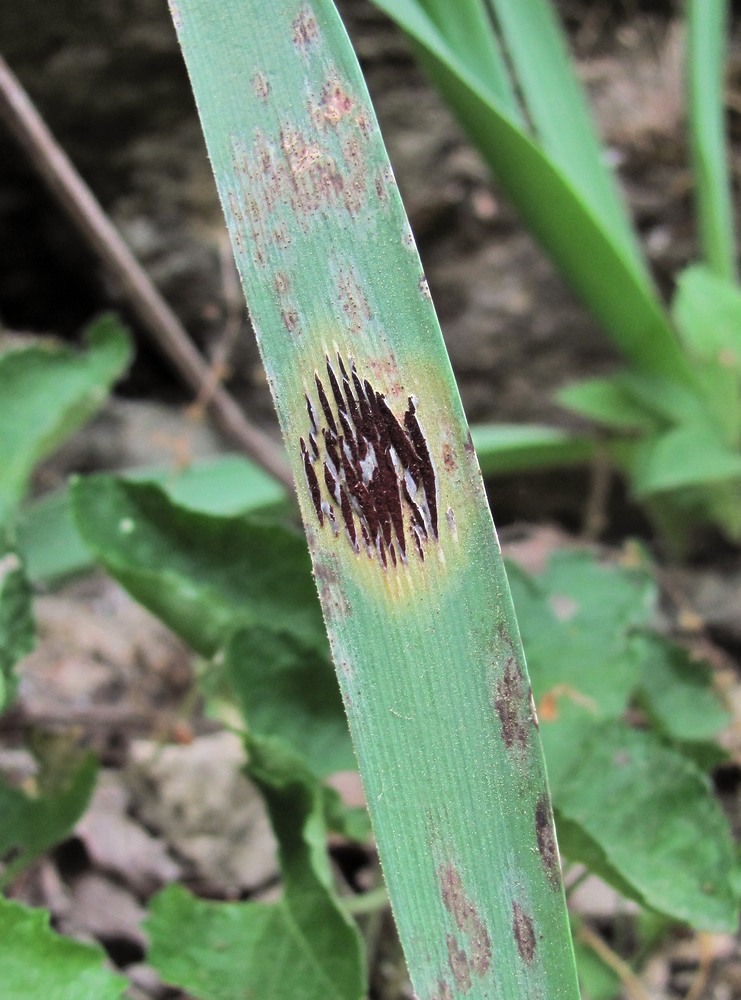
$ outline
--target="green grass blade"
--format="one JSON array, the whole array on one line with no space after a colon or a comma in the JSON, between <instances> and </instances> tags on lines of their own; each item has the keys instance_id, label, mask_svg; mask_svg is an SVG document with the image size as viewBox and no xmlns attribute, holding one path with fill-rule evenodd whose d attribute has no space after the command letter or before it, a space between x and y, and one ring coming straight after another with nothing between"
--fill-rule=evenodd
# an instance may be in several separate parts
<instances>
[{"instance_id":1,"label":"green grass blade","mask_svg":"<svg viewBox=\"0 0 741 1000\"><path fill-rule=\"evenodd\" d=\"M575 292L582 298L626 357L639 369L689 382L692 376L678 346L668 316L659 302L645 268L603 222L575 185L559 166L506 111L480 89L474 76L431 21L412 0L375 0L376 5L390 15L418 46L421 61L467 131L526 224L553 259Z\"/></svg>"},{"instance_id":2,"label":"green grass blade","mask_svg":"<svg viewBox=\"0 0 741 1000\"><path fill-rule=\"evenodd\" d=\"M584 464L594 457L597 443L594 438L569 433L560 429L541 425L520 425L494 424L473 426L471 432L482 472L484 476L525 470Z\"/></svg>"},{"instance_id":3,"label":"green grass blade","mask_svg":"<svg viewBox=\"0 0 741 1000\"><path fill-rule=\"evenodd\" d=\"M257 0L176 0L173 10L238 263L292 464L332 649L392 901L419 1000L498 997L575 1000L578 994L540 746L528 699L528 682L508 588L467 426L414 245L359 69L333 5L280 0L267 9Z\"/></svg>"},{"instance_id":4,"label":"green grass blade","mask_svg":"<svg viewBox=\"0 0 741 1000\"><path fill-rule=\"evenodd\" d=\"M566 43L550 0L487 0L494 12L529 117L539 144L559 167L627 257L632 259L638 272L645 271L643 257L612 174L605 161L583 90L572 69Z\"/></svg>"},{"instance_id":5,"label":"green grass blade","mask_svg":"<svg viewBox=\"0 0 741 1000\"><path fill-rule=\"evenodd\" d=\"M733 208L725 139L723 86L724 78L724 56L728 27L728 0L687 0L687 23L688 33L687 72L690 140L702 253L708 265L720 276L733 280L737 274L733 225Z\"/></svg>"},{"instance_id":6,"label":"green grass blade","mask_svg":"<svg viewBox=\"0 0 741 1000\"><path fill-rule=\"evenodd\" d=\"M493 99L515 120L519 120L521 116L506 63L503 57L500 44L493 30L484 0L458 0L454 5L447 0L418 0L419 5L431 19L453 50L464 60L469 70L476 78L482 92L490 92Z\"/></svg>"}]
</instances>

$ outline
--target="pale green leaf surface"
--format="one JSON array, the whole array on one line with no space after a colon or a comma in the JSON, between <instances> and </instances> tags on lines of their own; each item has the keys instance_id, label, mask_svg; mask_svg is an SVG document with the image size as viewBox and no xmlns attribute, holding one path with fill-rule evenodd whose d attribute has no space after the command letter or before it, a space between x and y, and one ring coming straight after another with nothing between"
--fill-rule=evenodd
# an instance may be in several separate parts
<instances>
[{"instance_id":1,"label":"pale green leaf surface","mask_svg":"<svg viewBox=\"0 0 741 1000\"><path fill-rule=\"evenodd\" d=\"M181 986L199 1000L243 1000L246 996L274 1000L359 1000L365 993L360 937L355 926L342 911L331 888L331 876L326 853L323 794L320 787L291 754L286 754L275 741L248 740L249 772L261 787L278 841L285 896L279 903L214 903L197 900L180 887L171 887L154 898L146 926L151 944L147 958L165 981Z\"/></svg>"},{"instance_id":2,"label":"pale green leaf surface","mask_svg":"<svg viewBox=\"0 0 741 1000\"><path fill-rule=\"evenodd\" d=\"M109 388L125 369L130 359L130 340L116 319L106 315L87 330L87 351L79 352L55 342L42 342L37 346L20 348L0 355L0 412L4 413L0 426L0 532L5 527L24 494L34 466L92 414L103 402Z\"/></svg>"},{"instance_id":3,"label":"pale green leaf surface","mask_svg":"<svg viewBox=\"0 0 741 1000\"><path fill-rule=\"evenodd\" d=\"M63 839L69 832L86 808L92 794L97 774L97 763L93 754L88 754L65 776L66 780L55 790L33 797L0 781L0 859L11 858L0 877L0 884L5 884L17 873L21 871L46 850Z\"/></svg>"},{"instance_id":4,"label":"pale green leaf surface","mask_svg":"<svg viewBox=\"0 0 741 1000\"><path fill-rule=\"evenodd\" d=\"M692 377L645 269L604 224L556 162L543 152L520 125L480 89L465 64L414 0L376 0L376 4L397 22L419 46L421 60L529 228L546 249L573 288L603 324L619 349L641 370L691 383Z\"/></svg>"},{"instance_id":5,"label":"pale green leaf surface","mask_svg":"<svg viewBox=\"0 0 741 1000\"><path fill-rule=\"evenodd\" d=\"M698 358L718 361L737 373L741 373L741 290L735 284L716 275L706 267L693 266L685 269L678 275L676 292L672 305L673 316L682 339L688 350Z\"/></svg>"},{"instance_id":6,"label":"pale green leaf surface","mask_svg":"<svg viewBox=\"0 0 741 1000\"><path fill-rule=\"evenodd\" d=\"M577 824L601 846L607 860L651 907L701 930L735 932L738 920L738 901L729 877L734 865L734 852L728 824L703 775L686 758L666 747L651 733L635 730L619 722L604 722L579 745L568 773L556 782L551 774L555 808L567 819Z\"/></svg>"},{"instance_id":7,"label":"pale green leaf surface","mask_svg":"<svg viewBox=\"0 0 741 1000\"><path fill-rule=\"evenodd\" d=\"M49 928L49 912L39 909L30 909L0 896L0 992L4 1000L119 1000L128 984L123 977L115 975L106 968L104 954L101 949L62 937Z\"/></svg>"},{"instance_id":8,"label":"pale green leaf surface","mask_svg":"<svg viewBox=\"0 0 741 1000\"><path fill-rule=\"evenodd\" d=\"M205 656L223 647L236 627L258 624L277 631L286 631L319 652L326 650L326 638L312 582L305 542L299 535L278 524L265 524L245 516L224 517L192 511L174 504L159 486L147 483L135 483L107 476L93 476L77 480L71 487L73 510L79 531L96 558L129 592Z\"/></svg>"},{"instance_id":9,"label":"pale green leaf surface","mask_svg":"<svg viewBox=\"0 0 741 1000\"><path fill-rule=\"evenodd\" d=\"M251 513L275 513L282 504L288 505L287 493L283 487L248 459L234 455L199 461L184 469L143 468L127 470L118 474L126 480L158 483L172 501L185 508L215 515L233 515ZM31 580L48 582L89 567L93 562L90 551L83 540L73 520L68 487L47 495L23 508L19 515L17 530L18 549L23 553Z\"/></svg>"},{"instance_id":10,"label":"pale green leaf surface","mask_svg":"<svg viewBox=\"0 0 741 1000\"><path fill-rule=\"evenodd\" d=\"M16 684L14 668L18 661L32 650L35 639L35 625L32 608L32 590L20 558L14 551L7 551L0 558L0 712L14 696Z\"/></svg>"},{"instance_id":11,"label":"pale green leaf surface","mask_svg":"<svg viewBox=\"0 0 741 1000\"><path fill-rule=\"evenodd\" d=\"M490 424L492 425L472 425L471 434L483 476L510 472L586 463L594 455L595 441L587 436L574 434L556 428L540 425L524 425Z\"/></svg>"}]
</instances>

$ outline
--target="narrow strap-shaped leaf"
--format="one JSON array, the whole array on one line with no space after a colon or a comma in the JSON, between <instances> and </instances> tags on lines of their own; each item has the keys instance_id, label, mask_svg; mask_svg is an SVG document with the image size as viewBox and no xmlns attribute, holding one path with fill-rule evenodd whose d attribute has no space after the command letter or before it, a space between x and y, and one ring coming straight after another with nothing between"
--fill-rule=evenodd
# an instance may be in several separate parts
<instances>
[{"instance_id":1,"label":"narrow strap-shaped leaf","mask_svg":"<svg viewBox=\"0 0 741 1000\"><path fill-rule=\"evenodd\" d=\"M190 74L236 256L296 479L319 593L392 903L419 1000L510 998L576 999L578 994L539 737L530 705L528 680L507 584L474 453L433 307L360 71L334 7L327 1L277 0L267 8L258 0L176 0L172 10Z\"/></svg>"},{"instance_id":2,"label":"narrow strap-shaped leaf","mask_svg":"<svg viewBox=\"0 0 741 1000\"><path fill-rule=\"evenodd\" d=\"M735 245L733 226L733 209L725 139L723 88L725 43L728 26L728 0L687 0L687 17L688 39L687 69L690 143L692 156L702 252L707 264L719 275L732 280L736 276Z\"/></svg>"},{"instance_id":3,"label":"narrow strap-shaped leaf","mask_svg":"<svg viewBox=\"0 0 741 1000\"><path fill-rule=\"evenodd\" d=\"M518 209L522 219L550 255L575 292L582 298L624 355L639 369L689 382L692 377L673 330L644 266L627 250L559 164L535 142L531 135L481 88L464 63L415 0L374 0L375 4L391 16L419 47L420 59L491 168L502 188Z\"/></svg>"},{"instance_id":4,"label":"narrow strap-shaped leaf","mask_svg":"<svg viewBox=\"0 0 741 1000\"><path fill-rule=\"evenodd\" d=\"M550 0L487 0L495 15L526 108L538 142L567 177L639 272L647 273L644 261L613 176L604 159L584 93L572 69L566 44Z\"/></svg>"},{"instance_id":5,"label":"narrow strap-shaped leaf","mask_svg":"<svg viewBox=\"0 0 741 1000\"><path fill-rule=\"evenodd\" d=\"M465 62L470 72L475 75L482 90L491 92L493 99L515 120L519 120L521 116L506 63L504 59L499 41L492 28L491 20L484 0L458 0L452 5L449 0L418 0L421 6L451 46Z\"/></svg>"}]
</instances>

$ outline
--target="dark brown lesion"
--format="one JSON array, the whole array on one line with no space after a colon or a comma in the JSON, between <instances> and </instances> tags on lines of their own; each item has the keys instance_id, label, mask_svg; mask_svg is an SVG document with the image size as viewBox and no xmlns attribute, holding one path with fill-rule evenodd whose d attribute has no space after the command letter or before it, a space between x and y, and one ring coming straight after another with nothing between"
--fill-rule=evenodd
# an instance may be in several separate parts
<instances>
[{"instance_id":1,"label":"dark brown lesion","mask_svg":"<svg viewBox=\"0 0 741 1000\"><path fill-rule=\"evenodd\" d=\"M315 372L316 397L305 394L309 429L299 442L307 486L320 527L328 520L336 534L340 522L355 553L363 552L386 567L408 562L411 552L424 561L426 545L438 538L437 476L412 396L400 421L384 396L365 378L361 378L354 363L346 364L338 354L335 365L326 357L326 382Z\"/></svg>"}]
</instances>

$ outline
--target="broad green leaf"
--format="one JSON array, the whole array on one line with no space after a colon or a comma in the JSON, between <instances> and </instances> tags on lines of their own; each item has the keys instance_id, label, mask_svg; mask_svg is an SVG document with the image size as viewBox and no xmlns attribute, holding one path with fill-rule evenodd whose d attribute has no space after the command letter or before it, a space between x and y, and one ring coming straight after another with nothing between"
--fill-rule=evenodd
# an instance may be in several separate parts
<instances>
[{"instance_id":1,"label":"broad green leaf","mask_svg":"<svg viewBox=\"0 0 741 1000\"><path fill-rule=\"evenodd\" d=\"M641 650L634 645L633 630L648 624L656 600L656 587L650 575L645 569L630 570L598 561L589 552L559 552L552 557L547 569L535 579L509 566L510 581L536 700L555 714L571 703L598 717L620 717L639 678L642 663ZM546 754L551 777L556 763L549 757L546 741Z\"/></svg>"},{"instance_id":2,"label":"broad green leaf","mask_svg":"<svg viewBox=\"0 0 741 1000\"><path fill-rule=\"evenodd\" d=\"M592 438L541 425L518 425L494 424L490 425L474 425L470 430L483 476L536 468L540 469L555 466L563 466L586 463L593 457L596 445Z\"/></svg>"},{"instance_id":3,"label":"broad green leaf","mask_svg":"<svg viewBox=\"0 0 741 1000\"><path fill-rule=\"evenodd\" d=\"M97 774L97 762L92 754L87 754L80 760L76 759L73 766L54 778L53 787L33 797L0 781L0 859L6 863L0 878L0 885L6 884L46 850L63 839L67 835L84 811L91 797Z\"/></svg>"},{"instance_id":4,"label":"broad green leaf","mask_svg":"<svg viewBox=\"0 0 741 1000\"><path fill-rule=\"evenodd\" d=\"M0 557L0 712L12 699L15 692L16 682L13 670L17 662L32 650L35 639L35 626L32 609L32 590L20 558L14 551L8 551Z\"/></svg>"},{"instance_id":5,"label":"broad green leaf","mask_svg":"<svg viewBox=\"0 0 741 1000\"><path fill-rule=\"evenodd\" d=\"M736 285L716 275L706 267L692 265L679 274L672 309L677 328L688 351L698 359L714 361L741 377L741 289Z\"/></svg>"},{"instance_id":6,"label":"broad green leaf","mask_svg":"<svg viewBox=\"0 0 741 1000\"><path fill-rule=\"evenodd\" d=\"M160 487L147 483L135 483L107 476L94 476L74 481L71 492L74 515L80 533L96 558L132 595L205 656L222 649L237 627L259 624L276 631L285 631L322 654L326 649L326 638L311 576L305 541L298 534L278 524L266 524L244 516L224 517L192 511L174 504Z\"/></svg>"},{"instance_id":7,"label":"broad green leaf","mask_svg":"<svg viewBox=\"0 0 741 1000\"><path fill-rule=\"evenodd\" d=\"M225 667L251 733L279 738L301 757L315 774L323 777L337 771L354 769L356 765L341 699L335 676L326 656L284 632L258 625L236 633L226 649Z\"/></svg>"},{"instance_id":8,"label":"broad green leaf","mask_svg":"<svg viewBox=\"0 0 741 1000\"><path fill-rule=\"evenodd\" d=\"M559 402L570 409L600 424L620 430L652 431L657 429L658 417L655 407L648 405L632 393L622 377L616 376L583 380L569 385L559 390L556 396Z\"/></svg>"},{"instance_id":9,"label":"broad green leaf","mask_svg":"<svg viewBox=\"0 0 741 1000\"><path fill-rule=\"evenodd\" d=\"M393 18L418 46L421 61L492 170L502 188L516 206L526 225L543 245L565 277L604 326L616 345L641 370L691 384L692 374L680 352L675 335L654 290L648 272L596 212L595 206L585 199L578 186L551 157L546 154L511 115L494 101L490 92L483 92L465 63L415 0L375 0L377 6Z\"/></svg>"},{"instance_id":10,"label":"broad green leaf","mask_svg":"<svg viewBox=\"0 0 741 1000\"><path fill-rule=\"evenodd\" d=\"M278 841L284 888L283 898L277 903L214 903L197 900L180 887L170 887L153 899L146 927L151 943L148 959L165 981L179 986L199 1000L243 1000L248 997L288 1000L361 1000L365 993L361 945L357 929L343 912L332 890L330 870L326 852L323 797L321 788L292 755L283 753L274 742L249 740L250 771L263 793Z\"/></svg>"},{"instance_id":11,"label":"broad green leaf","mask_svg":"<svg viewBox=\"0 0 741 1000\"><path fill-rule=\"evenodd\" d=\"M163 469L145 468L128 470L119 474L126 480L157 483L163 488L172 501L188 509L219 515L277 512L280 505L289 503L285 489L248 459L234 455L205 460L182 469ZM17 529L18 548L23 553L31 580L47 582L77 572L90 566L94 561L74 522L68 488L64 488L30 504L20 511Z\"/></svg>"},{"instance_id":12,"label":"broad green leaf","mask_svg":"<svg viewBox=\"0 0 741 1000\"><path fill-rule=\"evenodd\" d=\"M737 481L741 480L741 453L724 445L718 432L705 423L694 422L646 438L636 445L633 454L631 467L633 493L639 498L645 498L653 494Z\"/></svg>"},{"instance_id":13,"label":"broad green leaf","mask_svg":"<svg viewBox=\"0 0 741 1000\"><path fill-rule=\"evenodd\" d=\"M619 722L606 722L591 728L590 735L577 745L569 772L552 784L555 807L566 819L582 828L602 849L607 860L648 906L700 930L734 932L738 925L738 900L729 876L735 865L733 844L726 819L713 796L706 778L683 756L666 747L651 733L635 730Z\"/></svg>"},{"instance_id":14,"label":"broad green leaf","mask_svg":"<svg viewBox=\"0 0 741 1000\"><path fill-rule=\"evenodd\" d=\"M734 216L725 132L724 69L724 54L728 37L729 7L727 0L687 0L686 7L688 57L687 61L689 137L701 240L703 255L708 264L720 277L732 280L736 274L735 248L733 220Z\"/></svg>"},{"instance_id":15,"label":"broad green leaf","mask_svg":"<svg viewBox=\"0 0 741 1000\"><path fill-rule=\"evenodd\" d=\"M104 954L101 949L62 937L49 927L49 913L41 909L31 909L0 896L0 991L4 1000L120 1000L128 983L123 977L114 974L106 967Z\"/></svg>"},{"instance_id":16,"label":"broad green leaf","mask_svg":"<svg viewBox=\"0 0 741 1000\"><path fill-rule=\"evenodd\" d=\"M644 647L644 663L638 687L639 695L654 722L666 736L679 741L698 742L712 739L730 723L730 714L724 707L712 684L712 669L705 663L693 658L686 649L660 636L645 634L638 640Z\"/></svg>"},{"instance_id":17,"label":"broad green leaf","mask_svg":"<svg viewBox=\"0 0 741 1000\"><path fill-rule=\"evenodd\" d=\"M34 466L92 414L102 403L111 385L123 373L130 359L130 340L116 319L107 315L94 323L86 332L87 350L79 353L57 342L44 341L37 346L19 348L0 355L0 412L4 413L0 426L0 531L5 527L25 492Z\"/></svg>"},{"instance_id":18,"label":"broad green leaf","mask_svg":"<svg viewBox=\"0 0 741 1000\"><path fill-rule=\"evenodd\" d=\"M741 444L741 289L703 267L689 267L680 274L672 308L674 319L688 353L692 357L698 380L708 407L718 427L722 430L725 444L738 448Z\"/></svg>"}]
</instances>

